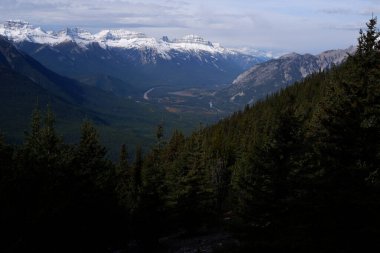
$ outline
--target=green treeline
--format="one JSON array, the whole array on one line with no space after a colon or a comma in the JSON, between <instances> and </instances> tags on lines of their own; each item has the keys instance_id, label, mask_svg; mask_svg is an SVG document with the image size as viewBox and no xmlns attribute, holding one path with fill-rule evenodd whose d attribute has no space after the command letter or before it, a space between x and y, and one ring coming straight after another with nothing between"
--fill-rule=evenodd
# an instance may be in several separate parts
<instances>
[{"instance_id":1,"label":"green treeline","mask_svg":"<svg viewBox=\"0 0 380 253\"><path fill-rule=\"evenodd\" d=\"M135 252L155 252L160 248L159 238L178 233L189 236L212 229L229 231L240 243L222 252L367 252L370 248L380 248L380 41L375 19L371 19L367 25L367 31L360 31L357 52L342 65L327 72L318 73L255 104L210 127L201 127L188 138L176 130L169 139L164 139L164 128L160 125L156 131L157 143L145 156L139 146L130 155L126 145L122 145L119 160L116 164L106 159L106 149L100 144L98 133L88 121L82 125L80 143L73 145L65 144L54 128L54 118L49 109L45 114L38 110L33 114L31 127L22 146L12 147L0 139L0 229L2 233L0 252L29 251L52 251L106 252L121 249L127 251L134 247Z\"/></svg>"}]
</instances>

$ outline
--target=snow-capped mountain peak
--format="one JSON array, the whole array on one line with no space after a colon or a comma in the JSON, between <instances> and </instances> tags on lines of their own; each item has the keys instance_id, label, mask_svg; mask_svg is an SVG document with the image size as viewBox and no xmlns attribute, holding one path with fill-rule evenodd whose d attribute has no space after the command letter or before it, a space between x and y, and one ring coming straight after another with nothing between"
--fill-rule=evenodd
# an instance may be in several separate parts
<instances>
[{"instance_id":1,"label":"snow-capped mountain peak","mask_svg":"<svg viewBox=\"0 0 380 253\"><path fill-rule=\"evenodd\" d=\"M4 22L3 26L8 29L13 29L11 30L20 29L25 29L29 28L29 29L33 28L32 25L25 21L19 20L11 20Z\"/></svg>"},{"instance_id":2,"label":"snow-capped mountain peak","mask_svg":"<svg viewBox=\"0 0 380 253\"><path fill-rule=\"evenodd\" d=\"M2 35L13 41L18 42L26 41L31 42L42 43L40 44L48 43L53 39L54 35L45 31L39 27L35 27L27 22L19 20L9 20L0 25L0 35Z\"/></svg>"},{"instance_id":3,"label":"snow-capped mountain peak","mask_svg":"<svg viewBox=\"0 0 380 253\"><path fill-rule=\"evenodd\" d=\"M217 43L213 43L197 35L188 35L178 39L169 39L166 35L160 39L148 36L144 33L122 29L105 29L96 33L77 28L66 28L60 31L45 31L26 22L6 22L0 25L0 37L4 36L18 48L59 74L87 81L92 85L98 82L110 87L104 78L108 76L127 83L133 82L145 88L156 86L169 85L181 87L192 86L211 86L230 83L239 73L264 60L223 47Z\"/></svg>"},{"instance_id":4,"label":"snow-capped mountain peak","mask_svg":"<svg viewBox=\"0 0 380 253\"><path fill-rule=\"evenodd\" d=\"M10 20L12 21L7 21L0 25L0 35L7 37L10 40L16 42L29 42L41 44L45 44L54 45L69 41L75 42L79 44L84 44L88 43L93 40L93 35L87 31L77 28L67 28L64 30L57 33L53 31L45 31L40 27L36 27L27 22L18 20Z\"/></svg>"},{"instance_id":5,"label":"snow-capped mountain peak","mask_svg":"<svg viewBox=\"0 0 380 253\"><path fill-rule=\"evenodd\" d=\"M140 38L147 38L147 36L145 34L137 32L130 31L122 29L117 29L119 30L103 30L96 34L95 33L95 38L96 38L101 41L107 41L111 40L115 41L122 40L128 40Z\"/></svg>"},{"instance_id":6,"label":"snow-capped mountain peak","mask_svg":"<svg viewBox=\"0 0 380 253\"><path fill-rule=\"evenodd\" d=\"M212 43L197 35L187 35L179 39L177 39L169 40L166 36L162 39L168 43L171 49L178 50L198 52L207 52L213 54L225 54L234 55L238 53L234 50L222 47L219 43Z\"/></svg>"},{"instance_id":7,"label":"snow-capped mountain peak","mask_svg":"<svg viewBox=\"0 0 380 253\"><path fill-rule=\"evenodd\" d=\"M180 39L175 39L171 42L174 43L181 43L198 44L212 46L214 45L209 41L206 41L201 37L197 35L193 35L193 34L191 35L187 35Z\"/></svg>"},{"instance_id":8,"label":"snow-capped mountain peak","mask_svg":"<svg viewBox=\"0 0 380 253\"><path fill-rule=\"evenodd\" d=\"M235 50L241 53L254 56L255 57L261 57L269 59L275 59L279 58L284 55L288 54L288 52L284 50L280 49L263 48L259 49L254 47L245 46L245 47L236 48Z\"/></svg>"},{"instance_id":9,"label":"snow-capped mountain peak","mask_svg":"<svg viewBox=\"0 0 380 253\"><path fill-rule=\"evenodd\" d=\"M94 36L89 32L85 30L78 28L66 28L66 29L57 33L53 33L54 37L55 35L56 41L52 43L54 44L58 44L61 42L66 41L70 41L75 42L81 44L87 44L93 41L94 40Z\"/></svg>"},{"instance_id":10,"label":"snow-capped mountain peak","mask_svg":"<svg viewBox=\"0 0 380 253\"><path fill-rule=\"evenodd\" d=\"M212 54L230 54L234 55L238 52L223 47L218 43L212 43L197 35L187 35L180 39L176 39L170 40L166 35L161 39L156 39L148 36L143 33L131 31L123 29L113 29L103 30L94 34L79 28L66 28L65 30L57 32L47 32L40 28L23 21L7 21L0 25L0 34L15 42L22 42L26 41L41 44L55 45L69 41L75 42L83 47L93 43L98 43L101 47L106 48L144 49L148 48L156 52L165 58L168 58L168 54L172 51L193 52L204 52Z\"/></svg>"},{"instance_id":11,"label":"snow-capped mountain peak","mask_svg":"<svg viewBox=\"0 0 380 253\"><path fill-rule=\"evenodd\" d=\"M94 34L94 38L93 42L98 43L101 47L106 48L132 49L140 50L148 48L154 50L164 58L168 58L168 55L166 53L169 49L167 43L161 40L157 40L153 38L147 36L143 33L130 31L123 29L116 30L103 30L96 34Z\"/></svg>"}]
</instances>

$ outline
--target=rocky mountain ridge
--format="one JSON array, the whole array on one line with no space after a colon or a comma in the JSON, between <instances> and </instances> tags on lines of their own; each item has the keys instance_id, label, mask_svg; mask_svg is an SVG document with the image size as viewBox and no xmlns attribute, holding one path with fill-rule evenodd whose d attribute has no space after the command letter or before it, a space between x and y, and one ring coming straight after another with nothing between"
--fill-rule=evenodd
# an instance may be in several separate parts
<instances>
[{"instance_id":1,"label":"rocky mountain ridge","mask_svg":"<svg viewBox=\"0 0 380 253\"><path fill-rule=\"evenodd\" d=\"M76 27L72 28L67 28L61 31L46 31L40 27L36 27L27 22L21 21L7 21L0 25L0 34L6 37L13 42L29 42L41 44L55 45L63 43L74 42L86 48L90 44L95 43L99 44L102 48L122 48L129 49L133 48L137 49L148 48L156 50L163 59L172 59L168 53L173 50L181 51L206 52L213 54L229 54L233 55L242 54L238 51L222 47L219 43L214 43L205 40L201 37L196 35L187 35L180 39L176 39L170 40L166 35L161 39L157 39L150 37L143 33L131 31L124 29L107 29L93 34L85 30Z\"/></svg>"},{"instance_id":2,"label":"rocky mountain ridge","mask_svg":"<svg viewBox=\"0 0 380 253\"><path fill-rule=\"evenodd\" d=\"M167 36L160 39L151 38L142 33L129 31L124 29L110 30L104 30L94 34L78 28L70 28L57 32L48 32L43 29L22 21L8 21L0 25L0 34L14 43L16 47L25 52L50 69L62 75L81 80L94 80L93 76L109 76L130 84L141 90L157 86L194 87L211 87L222 84L231 83L236 76L254 65L269 59L265 57L256 57L241 53L235 50L225 48L217 43L213 43L195 35L188 35L181 39L170 40Z\"/></svg>"},{"instance_id":3,"label":"rocky mountain ridge","mask_svg":"<svg viewBox=\"0 0 380 253\"><path fill-rule=\"evenodd\" d=\"M279 59L274 59L262 64L254 66L237 77L233 82L234 85L241 86L247 85L254 86L259 86L265 84L270 76L274 77L280 75L282 79L278 85L284 85L298 80L318 71L322 71L331 68L332 66L341 64L346 59L347 55L355 52L355 47L352 46L346 49L331 50L323 52L317 55L292 53L281 56Z\"/></svg>"},{"instance_id":4,"label":"rocky mountain ridge","mask_svg":"<svg viewBox=\"0 0 380 253\"><path fill-rule=\"evenodd\" d=\"M317 72L326 70L345 61L349 54L353 54L356 49L353 45L347 49L329 50L316 55L291 53L282 56L277 59L273 59L256 65L239 75L232 83L232 84L221 90L218 90L214 95L215 104L221 108L227 109L232 108L238 109L247 104L251 104L265 97L269 94L273 93L303 79L312 74Z\"/></svg>"}]
</instances>

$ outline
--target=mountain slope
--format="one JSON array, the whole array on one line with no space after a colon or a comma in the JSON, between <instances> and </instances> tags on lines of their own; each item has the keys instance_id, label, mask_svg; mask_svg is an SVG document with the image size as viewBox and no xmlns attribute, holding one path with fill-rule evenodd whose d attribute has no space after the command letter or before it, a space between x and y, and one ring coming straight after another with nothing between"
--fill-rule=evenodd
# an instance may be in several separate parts
<instances>
[{"instance_id":1,"label":"mountain slope","mask_svg":"<svg viewBox=\"0 0 380 253\"><path fill-rule=\"evenodd\" d=\"M117 30L103 30L95 35L77 28L72 28L57 32L47 32L22 21L8 21L0 26L0 33L17 44L20 49L26 52L46 66L60 74L76 78L86 78L100 74L111 76L134 85L141 89L164 85L184 87L205 86L210 87L221 84L232 82L235 76L257 63L264 61L264 57L255 57L225 48L216 43L212 43L194 35L188 35L181 39L169 40L166 36L159 40L148 37L144 34L121 29Z\"/></svg>"},{"instance_id":2,"label":"mountain slope","mask_svg":"<svg viewBox=\"0 0 380 253\"><path fill-rule=\"evenodd\" d=\"M44 108L48 103L59 118L59 127L67 128L74 122L81 122L81 119L87 114L85 110L81 110L79 105L83 100L83 91L80 86L75 85L75 81L56 76L51 72L45 69L39 64L29 57L19 52L7 41L0 37L0 57L1 61L0 66L0 98L1 102L0 127L2 133L13 142L18 142L29 125L29 120L34 109L38 104ZM72 131L66 131L66 137L71 138Z\"/></svg>"},{"instance_id":3,"label":"mountain slope","mask_svg":"<svg viewBox=\"0 0 380 253\"><path fill-rule=\"evenodd\" d=\"M1 102L0 107L2 112L0 124L1 131L5 133L6 137L16 142L22 138L24 131L28 128L30 116L37 103L43 108L49 103L57 117L58 127L64 134L65 138L70 141L78 139L78 130L84 118L92 120L98 127L104 137L104 142L116 154L120 141L134 145L138 143L147 145L153 141L155 126L160 122L167 123L169 131L174 128L181 128L189 130L197 125L197 121L185 115L182 117L166 112L158 107L145 103L139 103L132 99L127 99L115 96L113 93L104 91L99 89L59 75L47 69L32 58L16 49L9 41L0 36L0 80L1 87L0 98Z\"/></svg>"},{"instance_id":4,"label":"mountain slope","mask_svg":"<svg viewBox=\"0 0 380 253\"><path fill-rule=\"evenodd\" d=\"M37 83L40 87L45 89L51 93L59 93L63 97L71 101L80 102L83 100L83 91L81 87L77 81L67 78L61 76L47 69L28 55L23 53L19 51L8 41L4 38L0 37L0 53L3 65L20 74L27 77L35 83Z\"/></svg>"},{"instance_id":5,"label":"mountain slope","mask_svg":"<svg viewBox=\"0 0 380 253\"><path fill-rule=\"evenodd\" d=\"M328 69L335 65L339 65L347 58L347 54L352 54L355 50L353 46L344 50L332 50L324 52L318 55L314 55L308 54L302 55L294 53L288 54L276 59L271 60L254 66L245 72L241 74L233 81L232 85L216 94L215 96L224 98L231 103L243 106L248 103L251 103L267 95L287 86L303 79L311 74Z\"/></svg>"}]
</instances>

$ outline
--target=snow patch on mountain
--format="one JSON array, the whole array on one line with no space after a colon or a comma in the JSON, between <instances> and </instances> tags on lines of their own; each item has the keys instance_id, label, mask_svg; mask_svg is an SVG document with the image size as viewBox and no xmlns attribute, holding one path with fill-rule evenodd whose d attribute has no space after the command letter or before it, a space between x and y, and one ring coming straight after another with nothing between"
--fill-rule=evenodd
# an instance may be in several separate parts
<instances>
[{"instance_id":1,"label":"snow patch on mountain","mask_svg":"<svg viewBox=\"0 0 380 253\"><path fill-rule=\"evenodd\" d=\"M246 46L244 47L242 47L234 49L234 50L243 54L252 55L250 56L266 58L271 59L275 59L279 58L284 55L287 54L287 51L280 49L259 48L255 48Z\"/></svg>"},{"instance_id":2,"label":"snow patch on mountain","mask_svg":"<svg viewBox=\"0 0 380 253\"><path fill-rule=\"evenodd\" d=\"M165 59L170 59L170 52L174 50L177 51L202 53L235 55L241 53L235 50L224 48L219 44L204 40L202 37L195 35L187 35L182 38L170 40L166 35L161 39L156 39L148 36L142 33L130 31L124 29L110 30L103 30L94 34L79 28L68 28L62 31L57 32L51 31L46 31L39 27L35 27L27 22L18 20L14 21L7 21L0 25L0 34L12 41L17 42L22 42L26 41L41 44L55 45L67 42L74 42L83 47L93 43L97 43L103 48L111 48L132 49L143 50L150 49Z\"/></svg>"},{"instance_id":3,"label":"snow patch on mountain","mask_svg":"<svg viewBox=\"0 0 380 253\"><path fill-rule=\"evenodd\" d=\"M65 41L65 37L57 37L55 33L51 32L47 32L43 30L43 29L39 27L35 28L30 24L26 22L19 20L10 20L12 21L7 21L0 25L0 34L11 40L15 42L20 42L25 41L43 44L60 43Z\"/></svg>"},{"instance_id":4,"label":"snow patch on mountain","mask_svg":"<svg viewBox=\"0 0 380 253\"><path fill-rule=\"evenodd\" d=\"M55 37L57 41L53 41L50 43L46 43L49 44L58 44L66 41L70 41L75 42L78 44L85 45L90 43L94 40L94 36L91 33L79 28L66 28L66 29L57 33L51 32Z\"/></svg>"},{"instance_id":5,"label":"snow patch on mountain","mask_svg":"<svg viewBox=\"0 0 380 253\"><path fill-rule=\"evenodd\" d=\"M232 96L230 99L231 102L235 101L236 97L241 97L245 96L245 93L242 91Z\"/></svg>"}]
</instances>

